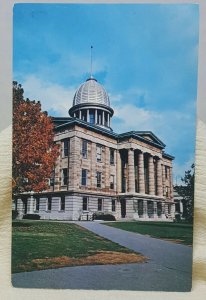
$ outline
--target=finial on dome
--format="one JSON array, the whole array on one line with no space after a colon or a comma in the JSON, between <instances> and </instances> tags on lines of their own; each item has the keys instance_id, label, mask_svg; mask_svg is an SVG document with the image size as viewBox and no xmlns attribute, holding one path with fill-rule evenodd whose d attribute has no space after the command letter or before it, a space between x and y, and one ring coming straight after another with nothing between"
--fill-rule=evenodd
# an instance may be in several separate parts
<instances>
[{"instance_id":1,"label":"finial on dome","mask_svg":"<svg viewBox=\"0 0 206 300\"><path fill-rule=\"evenodd\" d=\"M92 73L93 69L92 71L92 65L93 61L92 58L93 60L92 53L93 46L91 46L91 64L90 68L91 66L90 71L90 78L93 78Z\"/></svg>"}]
</instances>

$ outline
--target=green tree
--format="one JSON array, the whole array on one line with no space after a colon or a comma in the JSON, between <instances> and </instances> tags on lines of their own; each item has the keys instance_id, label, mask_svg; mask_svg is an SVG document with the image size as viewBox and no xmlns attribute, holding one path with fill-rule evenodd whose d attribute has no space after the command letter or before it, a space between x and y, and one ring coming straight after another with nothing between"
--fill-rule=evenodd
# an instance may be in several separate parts
<instances>
[{"instance_id":1,"label":"green tree","mask_svg":"<svg viewBox=\"0 0 206 300\"><path fill-rule=\"evenodd\" d=\"M18 193L32 190L36 192L39 192L48 188L48 180L50 177L55 164L56 159L59 154L58 147L54 142L54 138L53 125L51 117L48 117L46 112L41 112L41 103L27 99L24 99L24 92L21 85L14 81L13 84L13 160L12 164L13 170L13 192Z\"/></svg>"},{"instance_id":2,"label":"green tree","mask_svg":"<svg viewBox=\"0 0 206 300\"><path fill-rule=\"evenodd\" d=\"M193 218L194 200L194 188L195 170L195 166L196 165L192 164L191 169L187 171L185 171L185 176L181 179L184 184L180 186L177 186L176 189L179 195L182 196L183 199L185 204L184 207L185 211L183 217L185 217L185 220L191 223L193 222Z\"/></svg>"}]
</instances>

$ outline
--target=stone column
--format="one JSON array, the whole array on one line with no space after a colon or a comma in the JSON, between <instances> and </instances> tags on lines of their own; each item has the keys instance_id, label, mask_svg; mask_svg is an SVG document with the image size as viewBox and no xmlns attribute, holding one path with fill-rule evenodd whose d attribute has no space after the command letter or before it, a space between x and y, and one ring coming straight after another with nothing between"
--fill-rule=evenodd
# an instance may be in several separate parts
<instances>
[{"instance_id":1,"label":"stone column","mask_svg":"<svg viewBox=\"0 0 206 300\"><path fill-rule=\"evenodd\" d=\"M161 217L162 219L166 219L165 210L165 204L166 203L162 202L162 212Z\"/></svg>"},{"instance_id":2,"label":"stone column","mask_svg":"<svg viewBox=\"0 0 206 300\"><path fill-rule=\"evenodd\" d=\"M183 204L181 200L180 201L179 203L180 207L180 213L182 217L183 211Z\"/></svg>"},{"instance_id":3,"label":"stone column","mask_svg":"<svg viewBox=\"0 0 206 300\"><path fill-rule=\"evenodd\" d=\"M97 117L97 109L95 109L95 124L99 123L98 122Z\"/></svg>"},{"instance_id":4,"label":"stone column","mask_svg":"<svg viewBox=\"0 0 206 300\"><path fill-rule=\"evenodd\" d=\"M22 219L24 214L23 203L22 199L20 198L18 198L17 201L17 208L18 214L17 219Z\"/></svg>"},{"instance_id":5,"label":"stone column","mask_svg":"<svg viewBox=\"0 0 206 300\"><path fill-rule=\"evenodd\" d=\"M172 202L170 210L170 214L173 220L175 217L175 204L173 203Z\"/></svg>"},{"instance_id":6,"label":"stone column","mask_svg":"<svg viewBox=\"0 0 206 300\"><path fill-rule=\"evenodd\" d=\"M148 218L148 213L147 200L143 200L143 218Z\"/></svg>"},{"instance_id":7,"label":"stone column","mask_svg":"<svg viewBox=\"0 0 206 300\"><path fill-rule=\"evenodd\" d=\"M29 198L27 200L27 209L29 214L33 214L34 210L34 198L32 193Z\"/></svg>"},{"instance_id":8,"label":"stone column","mask_svg":"<svg viewBox=\"0 0 206 300\"><path fill-rule=\"evenodd\" d=\"M128 152L128 182L129 180L128 185L129 193L135 193L135 182L134 165L134 149L129 149Z\"/></svg>"},{"instance_id":9,"label":"stone column","mask_svg":"<svg viewBox=\"0 0 206 300\"><path fill-rule=\"evenodd\" d=\"M79 119L83 118L82 117L82 113L80 109L79 111Z\"/></svg>"},{"instance_id":10,"label":"stone column","mask_svg":"<svg viewBox=\"0 0 206 300\"><path fill-rule=\"evenodd\" d=\"M154 219L157 219L158 215L157 217L157 203L155 200L153 203L153 213Z\"/></svg>"},{"instance_id":11,"label":"stone column","mask_svg":"<svg viewBox=\"0 0 206 300\"><path fill-rule=\"evenodd\" d=\"M118 149L116 152L117 157L116 158L116 162L117 178L117 193L121 193L122 192L121 181L122 183L122 178L121 163L121 157L120 152Z\"/></svg>"},{"instance_id":12,"label":"stone column","mask_svg":"<svg viewBox=\"0 0 206 300\"><path fill-rule=\"evenodd\" d=\"M108 127L110 127L110 115L108 113Z\"/></svg>"},{"instance_id":13,"label":"stone column","mask_svg":"<svg viewBox=\"0 0 206 300\"><path fill-rule=\"evenodd\" d=\"M102 115L102 125L105 125L105 112L103 110Z\"/></svg>"},{"instance_id":14,"label":"stone column","mask_svg":"<svg viewBox=\"0 0 206 300\"><path fill-rule=\"evenodd\" d=\"M166 185L165 170L165 166L163 163L162 168L162 175L163 189L163 195L165 198L166 194Z\"/></svg>"},{"instance_id":15,"label":"stone column","mask_svg":"<svg viewBox=\"0 0 206 300\"><path fill-rule=\"evenodd\" d=\"M74 116L76 119L76 113L74 111Z\"/></svg>"},{"instance_id":16,"label":"stone column","mask_svg":"<svg viewBox=\"0 0 206 300\"><path fill-rule=\"evenodd\" d=\"M138 205L138 201L139 200L135 199L133 201L133 207L134 211L133 216L134 219L137 220L139 219Z\"/></svg>"},{"instance_id":17,"label":"stone column","mask_svg":"<svg viewBox=\"0 0 206 300\"><path fill-rule=\"evenodd\" d=\"M87 109L87 122L90 122L89 117L89 109Z\"/></svg>"},{"instance_id":18,"label":"stone column","mask_svg":"<svg viewBox=\"0 0 206 300\"><path fill-rule=\"evenodd\" d=\"M154 165L153 156L149 156L149 193L150 195L154 195L155 193L155 189L154 174Z\"/></svg>"},{"instance_id":19,"label":"stone column","mask_svg":"<svg viewBox=\"0 0 206 300\"><path fill-rule=\"evenodd\" d=\"M139 193L145 194L145 186L144 179L145 181L144 176L144 156L143 152L140 152L139 155L139 161L138 159L139 163L138 168L139 172L138 176L139 180Z\"/></svg>"},{"instance_id":20,"label":"stone column","mask_svg":"<svg viewBox=\"0 0 206 300\"><path fill-rule=\"evenodd\" d=\"M173 181L172 168L169 168L169 176L170 190L170 198L173 198Z\"/></svg>"},{"instance_id":21,"label":"stone column","mask_svg":"<svg viewBox=\"0 0 206 300\"><path fill-rule=\"evenodd\" d=\"M157 161L157 194L158 196L162 196L163 194L162 179L162 168L161 163L162 161L163 160L159 159Z\"/></svg>"}]
</instances>

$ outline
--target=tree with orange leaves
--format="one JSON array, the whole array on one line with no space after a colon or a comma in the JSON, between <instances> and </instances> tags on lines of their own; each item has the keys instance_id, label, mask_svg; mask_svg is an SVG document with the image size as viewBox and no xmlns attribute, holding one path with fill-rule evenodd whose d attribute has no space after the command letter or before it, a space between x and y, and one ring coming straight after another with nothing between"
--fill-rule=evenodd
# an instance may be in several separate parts
<instances>
[{"instance_id":1,"label":"tree with orange leaves","mask_svg":"<svg viewBox=\"0 0 206 300\"><path fill-rule=\"evenodd\" d=\"M14 81L13 84L13 183L13 192L16 193L27 192L31 191L38 192L48 189L48 179L50 178L55 165L55 161L59 154L59 148L54 142L54 138L53 125L51 117L48 117L46 112L42 112L40 102L32 101L28 99L25 100L23 95L24 93L22 86Z\"/></svg>"}]
</instances>

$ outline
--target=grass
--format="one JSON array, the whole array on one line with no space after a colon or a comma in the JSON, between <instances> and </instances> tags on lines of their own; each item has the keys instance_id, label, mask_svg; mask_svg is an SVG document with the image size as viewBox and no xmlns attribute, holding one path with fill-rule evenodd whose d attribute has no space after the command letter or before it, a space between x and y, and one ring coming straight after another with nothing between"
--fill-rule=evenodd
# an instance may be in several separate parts
<instances>
[{"instance_id":1,"label":"grass","mask_svg":"<svg viewBox=\"0 0 206 300\"><path fill-rule=\"evenodd\" d=\"M180 243L187 245L192 245L192 235L193 231L192 226L191 224L173 223L163 222L148 222L144 221L138 222L133 221L135 222L123 222L105 223L105 225L111 226L117 228L125 230L151 236L156 238L165 239L173 242Z\"/></svg>"},{"instance_id":2,"label":"grass","mask_svg":"<svg viewBox=\"0 0 206 300\"><path fill-rule=\"evenodd\" d=\"M20 272L68 266L96 264L110 264L140 262L144 262L146 258L124 247L103 238L75 224L41 221L32 221L27 220L23 221L13 221L12 248L12 272L15 273Z\"/></svg>"}]
</instances>

